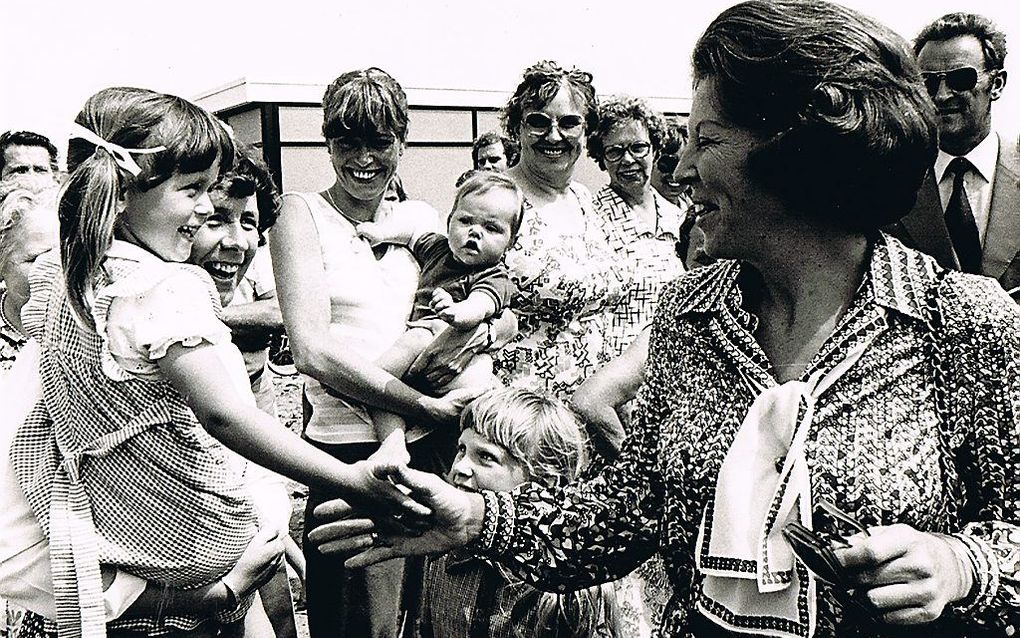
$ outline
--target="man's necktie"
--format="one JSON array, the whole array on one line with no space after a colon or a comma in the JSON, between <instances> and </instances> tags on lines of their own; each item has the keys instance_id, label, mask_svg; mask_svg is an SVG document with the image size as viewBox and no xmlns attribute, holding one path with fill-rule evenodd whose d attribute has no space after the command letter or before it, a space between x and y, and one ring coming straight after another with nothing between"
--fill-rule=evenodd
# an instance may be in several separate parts
<instances>
[{"instance_id":1,"label":"man's necktie","mask_svg":"<svg viewBox=\"0 0 1020 638\"><path fill-rule=\"evenodd\" d=\"M970 273L981 273L981 246L976 223L965 188L964 177L973 166L966 158L956 157L950 163L946 171L953 177L953 185L945 215L945 219L949 234L960 264L962 271Z\"/></svg>"}]
</instances>

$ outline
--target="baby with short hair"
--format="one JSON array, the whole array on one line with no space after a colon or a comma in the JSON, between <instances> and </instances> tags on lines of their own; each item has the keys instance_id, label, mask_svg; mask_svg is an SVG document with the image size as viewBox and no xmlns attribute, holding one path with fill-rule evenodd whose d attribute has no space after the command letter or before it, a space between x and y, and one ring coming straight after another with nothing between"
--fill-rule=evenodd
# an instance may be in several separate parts
<instances>
[{"instance_id":1,"label":"baby with short hair","mask_svg":"<svg viewBox=\"0 0 1020 638\"><path fill-rule=\"evenodd\" d=\"M422 269L408 330L375 363L397 377L410 373L422 386L429 369L417 370L416 360L439 335L448 329L465 332L474 331L484 322L497 316L509 306L514 287L502 262L503 255L513 243L522 221L524 198L518 186L502 173L482 171L467 180L459 187L448 222L447 236L432 232L422 232L399 220L361 223L357 228L358 234L373 244L393 243L408 245ZM397 416L377 410L371 413L382 450L393 451L395 461L406 458L402 422ZM465 370L442 388L487 386L494 385L491 358L486 354L475 355Z\"/></svg>"}]
</instances>

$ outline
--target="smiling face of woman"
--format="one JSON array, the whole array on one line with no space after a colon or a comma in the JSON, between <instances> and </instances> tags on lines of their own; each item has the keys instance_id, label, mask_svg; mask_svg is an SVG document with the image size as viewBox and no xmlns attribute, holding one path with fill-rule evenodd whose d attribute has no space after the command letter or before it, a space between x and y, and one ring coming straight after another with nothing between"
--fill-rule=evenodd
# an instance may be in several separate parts
<instances>
[{"instance_id":1,"label":"smiling face of woman","mask_svg":"<svg viewBox=\"0 0 1020 638\"><path fill-rule=\"evenodd\" d=\"M790 221L783 204L774 196L757 185L748 173L748 156L762 140L755 133L730 123L723 114L713 80L708 77L697 84L688 123L692 137L682 152L677 174L692 187L691 197L698 227L705 236L704 250L710 257L753 260L763 247L763 240L772 233L783 232L781 227Z\"/></svg>"},{"instance_id":2,"label":"smiling face of woman","mask_svg":"<svg viewBox=\"0 0 1020 638\"><path fill-rule=\"evenodd\" d=\"M381 198L396 171L403 145L395 135L387 132L371 132L353 133L342 137L332 138L327 141L331 162L337 177L337 183L344 192L353 199L367 201Z\"/></svg>"},{"instance_id":3,"label":"smiling face of woman","mask_svg":"<svg viewBox=\"0 0 1020 638\"><path fill-rule=\"evenodd\" d=\"M603 137L603 148L611 153L603 155L603 163L609 176L611 186L619 192L624 193L635 199L640 199L649 186L653 157L648 129L642 123L635 120L626 120L611 128ZM609 157L622 150L623 156L614 160Z\"/></svg>"},{"instance_id":4,"label":"smiling face of woman","mask_svg":"<svg viewBox=\"0 0 1020 638\"><path fill-rule=\"evenodd\" d=\"M520 164L528 171L542 175L568 176L572 174L573 169L584 148L584 108L580 100L576 99L568 86L563 84L552 99L541 108L525 108L518 134L521 145ZM544 120L553 122L550 126L543 127L529 124L529 120L540 120L544 118L528 118L535 113L545 116ZM579 125L571 126L579 120Z\"/></svg>"}]
</instances>

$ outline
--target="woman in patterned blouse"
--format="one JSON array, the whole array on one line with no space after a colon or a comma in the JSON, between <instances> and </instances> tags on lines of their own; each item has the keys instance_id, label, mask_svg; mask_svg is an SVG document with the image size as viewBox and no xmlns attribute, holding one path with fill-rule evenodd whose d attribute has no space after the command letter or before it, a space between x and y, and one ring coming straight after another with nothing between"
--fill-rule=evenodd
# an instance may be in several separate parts
<instances>
[{"instance_id":1,"label":"woman in patterned blouse","mask_svg":"<svg viewBox=\"0 0 1020 638\"><path fill-rule=\"evenodd\" d=\"M609 183L595 194L596 219L617 255L633 264L635 272L634 284L620 303L612 310L606 333L606 346L611 357L619 356L650 321L663 286L684 272L683 260L677 255L676 247L683 215L679 208L651 188L652 161L660 152L666 130L664 118L641 99L623 96L609 99L600 105L598 125L588 134L588 153L609 176Z\"/></svg>"},{"instance_id":2,"label":"woman in patterned blouse","mask_svg":"<svg viewBox=\"0 0 1020 638\"><path fill-rule=\"evenodd\" d=\"M574 166L583 152L585 132L593 128L599 116L591 74L575 69L566 71L554 62L544 61L525 69L524 77L504 109L503 122L507 134L520 144L520 160L508 173L525 193L525 214L515 243L506 254L505 262L518 291L511 304L519 322L519 334L496 357L496 373L506 385L550 392L565 400L587 376L607 360L604 339L606 308L618 302L632 276L626 264L617 258L595 220L591 194L585 187L573 181Z\"/></svg>"},{"instance_id":3,"label":"woman in patterned blouse","mask_svg":"<svg viewBox=\"0 0 1020 638\"><path fill-rule=\"evenodd\" d=\"M626 574L656 551L664 559L674 591L662 622L666 636L1014 636L1020 609L1020 452L1017 414L1020 409L1020 312L992 279L941 270L936 262L877 230L910 210L918 187L936 154L937 119L907 45L887 28L845 7L817 0L751 0L725 10L698 40L693 57L695 88L690 123L692 138L678 168L692 190L707 253L720 261L692 272L665 291L652 326L646 381L640 393L632 432L615 464L587 483L558 490L532 485L519 488L511 500L484 493L463 495L437 481L405 472L401 478L434 508L435 529L417 538L358 536L368 523L346 523L358 546L381 540L352 563L470 543L477 553L497 559L540 588L559 590L585 587ZM814 575L784 539L792 523L837 533L824 538L842 575L833 585ZM837 503L868 531L859 531L812 511L821 502ZM826 571L804 551L812 570Z\"/></svg>"}]
</instances>

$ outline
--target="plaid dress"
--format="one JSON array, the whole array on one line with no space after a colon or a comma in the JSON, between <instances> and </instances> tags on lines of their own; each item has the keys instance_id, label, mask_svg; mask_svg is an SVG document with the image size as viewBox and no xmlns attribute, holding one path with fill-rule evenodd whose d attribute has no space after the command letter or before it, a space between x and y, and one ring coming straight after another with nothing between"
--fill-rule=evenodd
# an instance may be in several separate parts
<instances>
[{"instance_id":1,"label":"plaid dress","mask_svg":"<svg viewBox=\"0 0 1020 638\"><path fill-rule=\"evenodd\" d=\"M99 564L115 565L145 579L175 588L192 588L215 581L234 565L256 531L255 515L239 478L227 463L223 448L202 427L181 396L166 381L138 379L114 361L107 340L107 315L114 299L139 297L161 285L175 291L178 307L152 309L186 319L207 308L218 313L219 297L206 275L194 267L164 263L136 250L129 258L107 258L92 310L97 333L80 326L66 299L58 256L51 254L41 258L31 277L31 297L22 314L27 332L40 344L43 397L14 438L10 457L19 482L50 541L58 626L61 636L103 636L105 629ZM149 351L150 357L157 360L173 342L195 345L208 337L204 333L189 334L189 326L170 319L177 333ZM140 323L152 323L160 317L137 317Z\"/></svg>"}]
</instances>

